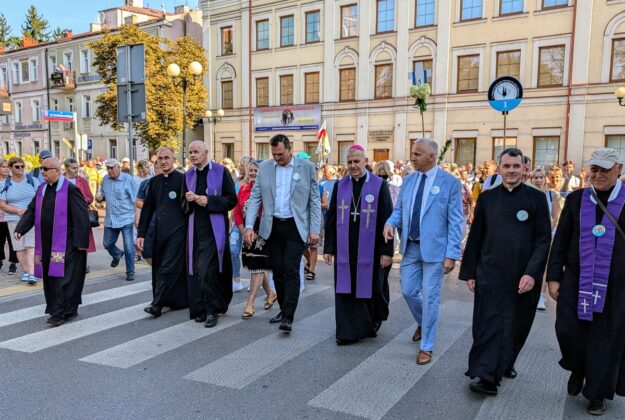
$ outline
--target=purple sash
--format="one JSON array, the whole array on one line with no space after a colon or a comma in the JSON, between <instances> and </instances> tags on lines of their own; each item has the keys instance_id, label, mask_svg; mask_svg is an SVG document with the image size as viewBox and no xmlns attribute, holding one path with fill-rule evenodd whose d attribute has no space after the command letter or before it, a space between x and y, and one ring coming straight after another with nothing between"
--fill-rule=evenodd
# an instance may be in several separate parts
<instances>
[{"instance_id":1,"label":"purple sash","mask_svg":"<svg viewBox=\"0 0 625 420\"><path fill-rule=\"evenodd\" d=\"M580 215L580 271L578 309L578 318L582 320L593 321L593 313L603 313L615 239L616 228L604 213L601 223L605 228L605 235L598 237L594 236L593 229L596 225L596 204L591 201L591 195L588 187L583 193ZM607 209L618 219L625 203L625 188L621 187L620 191L616 198L607 204Z\"/></svg>"},{"instance_id":2,"label":"purple sash","mask_svg":"<svg viewBox=\"0 0 625 420\"><path fill-rule=\"evenodd\" d=\"M210 213L210 219L218 252L219 272L222 273L223 263L223 257L225 248L226 236L226 227L223 214L219 213ZM224 167L211 161L211 166L207 172L207 188L206 193L207 197L214 196L220 196L222 192L222 188ZM194 231L194 224L195 210L190 217L188 227L188 274L193 276L193 253ZM195 192L196 186L196 167L186 172L185 177L186 185L188 191Z\"/></svg>"},{"instance_id":3,"label":"purple sash","mask_svg":"<svg viewBox=\"0 0 625 420\"><path fill-rule=\"evenodd\" d=\"M58 180L57 191L55 199L54 220L50 261L47 275L50 277L64 277L66 248L67 244L68 200L69 181L62 177ZM35 205L35 251L34 266L35 276L39 278L43 278L42 256L41 217L43 198L48 184L44 183L40 185L36 194Z\"/></svg>"},{"instance_id":4,"label":"purple sash","mask_svg":"<svg viewBox=\"0 0 625 420\"><path fill-rule=\"evenodd\" d=\"M374 257L377 221L377 213L380 189L383 179L369 173L369 178L364 184L362 191L360 207L360 215L356 285L356 298L372 298L372 292ZM337 205L337 271L336 294L351 294L351 283L349 253L349 230L351 213L352 193L352 184L351 177L347 176L338 182Z\"/></svg>"}]
</instances>

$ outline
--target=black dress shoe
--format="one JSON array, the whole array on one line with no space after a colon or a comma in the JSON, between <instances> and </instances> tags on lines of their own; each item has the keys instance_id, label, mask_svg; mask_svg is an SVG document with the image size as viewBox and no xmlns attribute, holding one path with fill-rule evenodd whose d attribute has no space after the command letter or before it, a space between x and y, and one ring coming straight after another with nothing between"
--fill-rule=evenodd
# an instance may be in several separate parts
<instances>
[{"instance_id":1,"label":"black dress shoe","mask_svg":"<svg viewBox=\"0 0 625 420\"><path fill-rule=\"evenodd\" d=\"M114 268L118 266L121 259L124 255L123 251L119 258L113 258L110 265L111 268Z\"/></svg>"},{"instance_id":2,"label":"black dress shoe","mask_svg":"<svg viewBox=\"0 0 625 420\"><path fill-rule=\"evenodd\" d=\"M53 327L57 327L65 323L65 319L63 318L56 317L52 316L47 321L47 323L51 325Z\"/></svg>"},{"instance_id":3,"label":"black dress shoe","mask_svg":"<svg viewBox=\"0 0 625 420\"><path fill-rule=\"evenodd\" d=\"M153 305L147 306L149 307L144 308L144 312L145 312L151 315L156 318L160 317L161 315L161 308L158 307Z\"/></svg>"},{"instance_id":4,"label":"black dress shoe","mask_svg":"<svg viewBox=\"0 0 625 420\"><path fill-rule=\"evenodd\" d=\"M512 379L516 378L518 374L514 367L504 372L504 376L507 378Z\"/></svg>"},{"instance_id":5,"label":"black dress shoe","mask_svg":"<svg viewBox=\"0 0 625 420\"><path fill-rule=\"evenodd\" d=\"M210 314L212 315L207 315L206 318L205 325L204 323L205 328L211 328L216 326L218 321L218 316L214 314Z\"/></svg>"},{"instance_id":6,"label":"black dress shoe","mask_svg":"<svg viewBox=\"0 0 625 420\"><path fill-rule=\"evenodd\" d=\"M201 314L203 315L200 315L194 319L195 321L196 322L201 323L205 322L207 317L206 314Z\"/></svg>"},{"instance_id":7,"label":"black dress shoe","mask_svg":"<svg viewBox=\"0 0 625 420\"><path fill-rule=\"evenodd\" d=\"M572 372L568 381L567 387L567 391L569 396L576 396L580 394L583 388L584 380L584 375L576 372Z\"/></svg>"},{"instance_id":8,"label":"black dress shoe","mask_svg":"<svg viewBox=\"0 0 625 420\"><path fill-rule=\"evenodd\" d=\"M343 346L353 344L357 342L359 340L353 339L336 339L336 344L339 346Z\"/></svg>"},{"instance_id":9,"label":"black dress shoe","mask_svg":"<svg viewBox=\"0 0 625 420\"><path fill-rule=\"evenodd\" d=\"M592 415L597 416L603 415L606 411L607 410L607 406L604 399L598 398L591 400L587 410L588 414Z\"/></svg>"},{"instance_id":10,"label":"black dress shoe","mask_svg":"<svg viewBox=\"0 0 625 420\"><path fill-rule=\"evenodd\" d=\"M134 274L128 274L126 277L126 281L134 281L135 277L134 278Z\"/></svg>"},{"instance_id":11,"label":"black dress shoe","mask_svg":"<svg viewBox=\"0 0 625 420\"><path fill-rule=\"evenodd\" d=\"M64 317L66 321L70 320L77 317L78 315L78 313L76 312L73 313L65 314Z\"/></svg>"},{"instance_id":12,"label":"black dress shoe","mask_svg":"<svg viewBox=\"0 0 625 420\"><path fill-rule=\"evenodd\" d=\"M496 385L490 382L480 378L478 381L472 382L470 383L470 387L471 391L487 395L497 395L498 391Z\"/></svg>"},{"instance_id":13,"label":"black dress shoe","mask_svg":"<svg viewBox=\"0 0 625 420\"><path fill-rule=\"evenodd\" d=\"M286 319L282 319L282 321L278 329L286 333L290 333L292 330L292 321L289 320L285 318Z\"/></svg>"},{"instance_id":14,"label":"black dress shoe","mask_svg":"<svg viewBox=\"0 0 625 420\"><path fill-rule=\"evenodd\" d=\"M382 321L375 321L374 324L374 329L376 333L377 333L380 328L382 324Z\"/></svg>"},{"instance_id":15,"label":"black dress shoe","mask_svg":"<svg viewBox=\"0 0 625 420\"><path fill-rule=\"evenodd\" d=\"M273 324L274 323L278 323L282 322L282 312L279 312L278 314L269 320L269 323Z\"/></svg>"}]
</instances>

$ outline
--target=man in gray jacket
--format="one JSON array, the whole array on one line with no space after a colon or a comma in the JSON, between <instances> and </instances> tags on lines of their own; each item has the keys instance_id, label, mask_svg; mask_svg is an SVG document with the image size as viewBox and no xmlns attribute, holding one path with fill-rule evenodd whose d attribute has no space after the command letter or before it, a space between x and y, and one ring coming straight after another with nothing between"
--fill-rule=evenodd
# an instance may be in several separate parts
<instances>
[{"instance_id":1,"label":"man in gray jacket","mask_svg":"<svg viewBox=\"0 0 625 420\"><path fill-rule=\"evenodd\" d=\"M298 303L300 286L299 269L302 255L307 245L315 245L319 240L321 217L321 204L315 166L308 161L291 155L291 145L287 136L279 134L271 138L270 143L273 159L265 161L261 164L247 206L244 241L249 244L256 240L253 228L262 202L262 214L260 223L259 236L269 243L270 264L272 269L281 312L269 321L272 323L280 323L279 329L288 333L292 330L293 317Z\"/></svg>"}]
</instances>

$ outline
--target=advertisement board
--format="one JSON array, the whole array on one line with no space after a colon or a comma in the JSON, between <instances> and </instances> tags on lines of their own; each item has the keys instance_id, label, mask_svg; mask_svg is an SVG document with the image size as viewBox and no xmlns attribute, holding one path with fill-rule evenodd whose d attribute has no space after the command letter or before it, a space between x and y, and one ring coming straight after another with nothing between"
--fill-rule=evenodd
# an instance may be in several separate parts
<instances>
[{"instance_id":1,"label":"advertisement board","mask_svg":"<svg viewBox=\"0 0 625 420\"><path fill-rule=\"evenodd\" d=\"M256 132L279 131L305 131L318 130L321 124L321 105L317 104L311 105L300 105L273 107L254 108L254 123Z\"/></svg>"}]
</instances>

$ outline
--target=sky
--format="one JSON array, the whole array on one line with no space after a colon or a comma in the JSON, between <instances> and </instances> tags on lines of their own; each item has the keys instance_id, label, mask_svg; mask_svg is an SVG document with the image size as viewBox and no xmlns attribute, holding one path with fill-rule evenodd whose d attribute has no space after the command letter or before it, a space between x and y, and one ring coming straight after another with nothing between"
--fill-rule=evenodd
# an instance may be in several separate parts
<instances>
[{"instance_id":1,"label":"sky","mask_svg":"<svg viewBox=\"0 0 625 420\"><path fill-rule=\"evenodd\" d=\"M0 13L3 13L12 29L12 35L19 35L28 9L33 4L49 23L50 32L57 27L72 29L75 34L89 31L89 24L97 22L98 11L126 4L124 0L0 0ZM197 6L197 0L143 0L144 6L161 10L161 2L169 13L174 11L174 5L187 4L193 8Z\"/></svg>"}]
</instances>

